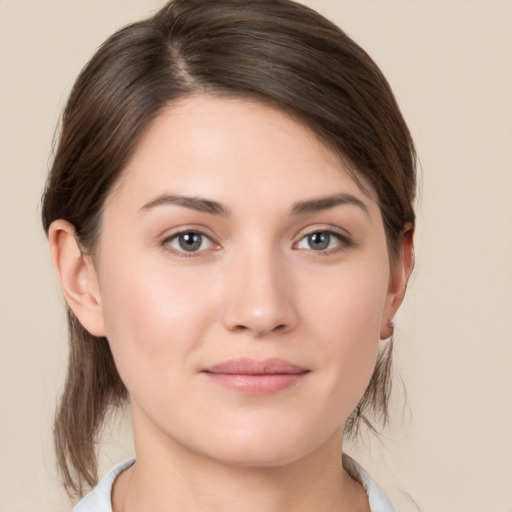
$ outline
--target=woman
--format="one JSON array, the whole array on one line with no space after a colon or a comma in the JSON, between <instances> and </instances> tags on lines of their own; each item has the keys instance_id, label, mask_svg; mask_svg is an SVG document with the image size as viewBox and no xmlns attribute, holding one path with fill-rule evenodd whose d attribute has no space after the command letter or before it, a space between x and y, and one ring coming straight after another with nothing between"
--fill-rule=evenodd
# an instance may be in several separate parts
<instances>
[{"instance_id":1,"label":"woman","mask_svg":"<svg viewBox=\"0 0 512 512\"><path fill-rule=\"evenodd\" d=\"M64 113L62 131L43 201L43 223L49 237L52 257L69 309L70 353L67 381L55 423L56 449L66 488L79 496L97 483L94 445L107 410L129 399L132 410L136 459L117 466L76 506L75 511L196 510L390 511L391 504L367 473L346 455L341 465L342 441L371 413L387 420L391 341L379 349L379 342L393 336L392 319L401 304L413 262L412 239L414 224L415 156L412 141L386 80L365 52L332 24L308 8L287 0L174 0L148 20L125 27L106 41L77 79Z\"/></svg>"}]
</instances>

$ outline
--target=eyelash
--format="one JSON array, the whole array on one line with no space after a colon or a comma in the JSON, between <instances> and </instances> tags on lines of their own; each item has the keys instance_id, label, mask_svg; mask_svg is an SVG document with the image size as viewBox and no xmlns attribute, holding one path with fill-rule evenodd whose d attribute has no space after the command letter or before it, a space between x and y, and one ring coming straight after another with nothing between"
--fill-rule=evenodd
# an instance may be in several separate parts
<instances>
[{"instance_id":1,"label":"eyelash","mask_svg":"<svg viewBox=\"0 0 512 512\"><path fill-rule=\"evenodd\" d=\"M169 236L164 239L161 244L165 249L165 250L178 257L187 258L192 257L196 257L208 250L217 250L220 246L213 241L211 237L197 230L190 229L180 231ZM171 243L176 240L179 243L180 238L187 235L196 236L201 237L201 245L207 240L212 247L210 247L192 251L172 247Z\"/></svg>"},{"instance_id":2,"label":"eyelash","mask_svg":"<svg viewBox=\"0 0 512 512\"><path fill-rule=\"evenodd\" d=\"M327 256L339 253L354 245L354 243L348 236L326 229L318 229L305 234L294 244L294 248L301 250L310 250L316 256ZM310 247L308 248L302 248L298 246L302 241L307 240L311 241L311 237L317 235L322 235L328 237L329 246L333 239L337 240L335 247L328 247L324 249L316 250Z\"/></svg>"},{"instance_id":3,"label":"eyelash","mask_svg":"<svg viewBox=\"0 0 512 512\"><path fill-rule=\"evenodd\" d=\"M177 232L165 238L161 243L165 250L178 257L187 258L199 256L206 251L219 249L220 245L213 241L211 237L200 231L191 229ZM295 250L308 250L319 256L326 256L339 253L354 245L353 241L348 236L326 229L318 229L302 235L300 239L292 245ZM308 248L299 247L300 242L310 239L316 235L328 236L328 244L329 246L334 238L337 241L335 247L327 247L323 249L316 250L310 247ZM198 250L188 251L182 248L173 247L171 244L174 240L179 244L180 238L187 235L201 237L200 244ZM209 242L210 247L200 249L205 241Z\"/></svg>"}]
</instances>

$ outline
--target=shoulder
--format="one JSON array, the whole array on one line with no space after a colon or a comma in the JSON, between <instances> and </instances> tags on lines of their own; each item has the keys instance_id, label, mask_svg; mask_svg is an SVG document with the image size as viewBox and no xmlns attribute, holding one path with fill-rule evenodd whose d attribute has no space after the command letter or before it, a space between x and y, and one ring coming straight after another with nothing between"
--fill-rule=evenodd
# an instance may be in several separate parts
<instances>
[{"instance_id":1,"label":"shoulder","mask_svg":"<svg viewBox=\"0 0 512 512\"><path fill-rule=\"evenodd\" d=\"M72 512L112 512L111 497L112 488L115 481L119 474L132 465L136 461L132 459L123 462L117 465L106 474L93 490L80 500L78 504L74 507Z\"/></svg>"},{"instance_id":2,"label":"shoulder","mask_svg":"<svg viewBox=\"0 0 512 512\"><path fill-rule=\"evenodd\" d=\"M371 512L394 512L394 509L390 501L383 491L376 482L364 468L348 455L344 454L343 457L343 465L346 470L355 480L359 481L366 491L370 506Z\"/></svg>"}]
</instances>

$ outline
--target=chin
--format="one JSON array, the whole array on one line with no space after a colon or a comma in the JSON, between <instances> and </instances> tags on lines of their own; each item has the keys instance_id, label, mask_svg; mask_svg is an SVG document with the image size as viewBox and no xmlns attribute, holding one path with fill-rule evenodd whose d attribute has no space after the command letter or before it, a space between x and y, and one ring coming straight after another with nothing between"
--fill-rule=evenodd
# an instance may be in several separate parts
<instances>
[{"instance_id":1,"label":"chin","mask_svg":"<svg viewBox=\"0 0 512 512\"><path fill-rule=\"evenodd\" d=\"M210 448L215 445L215 450L204 449L209 457L226 465L237 467L268 468L283 466L291 464L308 456L326 442L329 436L324 433L319 433L315 437L291 428L278 427L274 425L270 428L260 429L253 429L241 431L232 430L228 436L211 443ZM341 437L340 439L340 454L341 452Z\"/></svg>"},{"instance_id":2,"label":"chin","mask_svg":"<svg viewBox=\"0 0 512 512\"><path fill-rule=\"evenodd\" d=\"M267 449L263 450L252 447L244 449L234 449L231 447L221 452L216 452L212 458L227 466L246 468L273 468L285 466L293 463L301 459L306 454L294 449L276 451L275 449Z\"/></svg>"}]
</instances>

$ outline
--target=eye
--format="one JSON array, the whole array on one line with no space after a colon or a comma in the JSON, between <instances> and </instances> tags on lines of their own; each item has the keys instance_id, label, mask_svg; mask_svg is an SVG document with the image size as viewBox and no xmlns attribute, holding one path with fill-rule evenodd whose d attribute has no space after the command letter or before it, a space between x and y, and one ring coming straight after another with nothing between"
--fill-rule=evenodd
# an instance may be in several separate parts
<instances>
[{"instance_id":1,"label":"eye","mask_svg":"<svg viewBox=\"0 0 512 512\"><path fill-rule=\"evenodd\" d=\"M300 241L296 244L296 248L301 249L307 249L315 251L325 251L348 245L348 242L340 235L331 231L315 231L315 232L308 234L299 240Z\"/></svg>"},{"instance_id":2,"label":"eye","mask_svg":"<svg viewBox=\"0 0 512 512\"><path fill-rule=\"evenodd\" d=\"M206 235L195 231L185 231L173 235L164 240L163 245L174 251L191 253L198 252L212 248L214 245L213 241Z\"/></svg>"}]
</instances>

